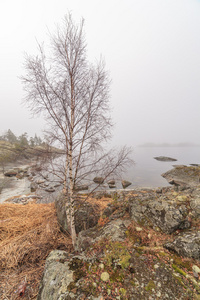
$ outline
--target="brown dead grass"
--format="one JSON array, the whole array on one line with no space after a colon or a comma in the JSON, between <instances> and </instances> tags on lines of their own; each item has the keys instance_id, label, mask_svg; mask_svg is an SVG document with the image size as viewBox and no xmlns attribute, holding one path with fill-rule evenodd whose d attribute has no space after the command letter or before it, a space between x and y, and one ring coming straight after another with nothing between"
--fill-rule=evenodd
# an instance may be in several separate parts
<instances>
[{"instance_id":1,"label":"brown dead grass","mask_svg":"<svg viewBox=\"0 0 200 300\"><path fill-rule=\"evenodd\" d=\"M51 250L60 249L71 251L72 247L70 238L64 235L60 230L57 221L54 204L40 204L30 203L26 205L5 203L0 205L0 299L10 299L8 300L21 299L18 295L17 290L22 281L27 280L27 287L23 299L36 299L39 284L42 274L44 268L45 260Z\"/></svg>"}]
</instances>

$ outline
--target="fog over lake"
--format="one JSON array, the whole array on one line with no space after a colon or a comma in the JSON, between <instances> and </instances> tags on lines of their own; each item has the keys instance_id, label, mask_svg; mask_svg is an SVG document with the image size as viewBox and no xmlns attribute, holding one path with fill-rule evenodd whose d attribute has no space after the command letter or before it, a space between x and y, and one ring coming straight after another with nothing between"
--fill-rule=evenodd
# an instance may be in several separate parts
<instances>
[{"instance_id":1,"label":"fog over lake","mask_svg":"<svg viewBox=\"0 0 200 300\"><path fill-rule=\"evenodd\" d=\"M58 0L39 0L31 1L20 0L16 1L1 1L0 8L1 15L0 22L0 35L1 39L0 56L1 65L0 72L1 83L0 90L0 134L9 128L17 135L27 132L29 136L41 135L45 125L42 116L33 120L27 108L21 105L24 94L19 77L24 73L24 53L31 54L37 54L37 41L48 46L49 32L55 32L56 24L61 24L64 16L70 11L74 19L79 22L82 16L85 20L85 32L88 54L88 59L92 63L102 55L104 59L112 81L110 95L111 114L115 125L112 144L134 146L147 142L161 143L200 142L199 130L200 126L200 41L199 37L200 27L200 0L194 0L127 0L123 1L115 0L103 0L99 1L85 0Z\"/></svg>"},{"instance_id":2,"label":"fog over lake","mask_svg":"<svg viewBox=\"0 0 200 300\"><path fill-rule=\"evenodd\" d=\"M135 162L134 166L128 169L124 176L125 179L129 180L133 184L128 188L141 187L150 187L169 186L167 180L162 177L161 174L173 168L173 165L181 165L200 164L200 147L135 147L133 150L133 158ZM153 158L159 156L165 156L177 159L177 161L163 162Z\"/></svg>"}]
</instances>

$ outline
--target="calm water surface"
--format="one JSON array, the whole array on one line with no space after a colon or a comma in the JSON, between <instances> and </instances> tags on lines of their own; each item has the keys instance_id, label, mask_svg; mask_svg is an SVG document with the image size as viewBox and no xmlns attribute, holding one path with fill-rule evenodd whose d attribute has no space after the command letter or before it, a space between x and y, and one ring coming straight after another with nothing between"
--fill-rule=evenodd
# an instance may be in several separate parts
<instances>
[{"instance_id":1,"label":"calm water surface","mask_svg":"<svg viewBox=\"0 0 200 300\"><path fill-rule=\"evenodd\" d=\"M188 165L196 163L200 164L200 147L147 147L135 147L133 150L133 160L135 161L135 165L129 169L127 171L124 175L124 179L126 179L132 182L132 185L129 187L150 187L169 186L168 182L161 176L161 174L173 168L173 165ZM154 157L158 156L165 156L177 159L177 161L173 162L163 162L155 160Z\"/></svg>"}]
</instances>

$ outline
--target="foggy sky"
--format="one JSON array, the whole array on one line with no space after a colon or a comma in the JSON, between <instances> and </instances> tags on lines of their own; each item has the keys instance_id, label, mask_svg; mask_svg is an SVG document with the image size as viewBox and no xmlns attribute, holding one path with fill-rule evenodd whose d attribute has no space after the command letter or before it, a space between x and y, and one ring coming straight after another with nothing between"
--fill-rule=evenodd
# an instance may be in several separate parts
<instances>
[{"instance_id":1,"label":"foggy sky","mask_svg":"<svg viewBox=\"0 0 200 300\"><path fill-rule=\"evenodd\" d=\"M62 22L63 17L70 10L73 17L78 22L82 16L85 20L85 29L88 54L88 58L92 63L103 55L112 80L111 91L111 103L113 120L115 124L113 135L113 144L127 144L132 146L147 142L164 143L195 142L200 144L200 0L194 0L94 0L37 0L33 1L21 0L7 0L1 1L0 8L0 112L0 133L10 128L17 136L26 131L30 135L41 134L44 123L42 119L31 119L31 113L20 104L24 95L19 77L23 74L24 53L37 54L37 46L36 39L40 42L48 40L48 31L53 32L57 24Z\"/></svg>"}]
</instances>

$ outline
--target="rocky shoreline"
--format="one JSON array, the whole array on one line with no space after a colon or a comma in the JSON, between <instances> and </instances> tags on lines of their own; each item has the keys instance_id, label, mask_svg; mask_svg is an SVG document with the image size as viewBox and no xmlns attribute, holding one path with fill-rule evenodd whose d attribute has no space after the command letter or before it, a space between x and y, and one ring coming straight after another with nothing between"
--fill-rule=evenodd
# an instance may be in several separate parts
<instances>
[{"instance_id":1,"label":"rocky shoreline","mask_svg":"<svg viewBox=\"0 0 200 300\"><path fill-rule=\"evenodd\" d=\"M97 210L91 202L82 206L75 219L78 235L75 252L72 254L59 250L52 251L48 257L39 290L38 300L47 299L51 296L56 299L90 299L94 300L107 299L142 299L199 299L200 287L200 185L195 187L182 188L178 186L153 189L139 189L132 191L123 191L110 194L111 200L102 213ZM58 219L64 232L68 230L63 212L63 199L57 199L56 207ZM107 195L98 193L93 197L101 199ZM81 203L80 197L77 202Z\"/></svg>"},{"instance_id":2,"label":"rocky shoreline","mask_svg":"<svg viewBox=\"0 0 200 300\"><path fill-rule=\"evenodd\" d=\"M58 249L53 250L48 256L38 292L37 300L56 299L89 299L93 300L108 299L153 299L199 299L200 295L200 188L199 180L200 166L178 166L164 174L172 185L168 187L153 188L138 188L130 190L112 190L96 192L85 201L86 194L77 193L75 205L80 208L76 211L75 220L76 230L78 234L76 245L73 253ZM58 223L63 232L68 234L69 230L66 220L65 201L64 197L56 197L55 205ZM8 202L26 205L31 202L42 203L43 199L34 192L27 196L16 197Z\"/></svg>"}]
</instances>

